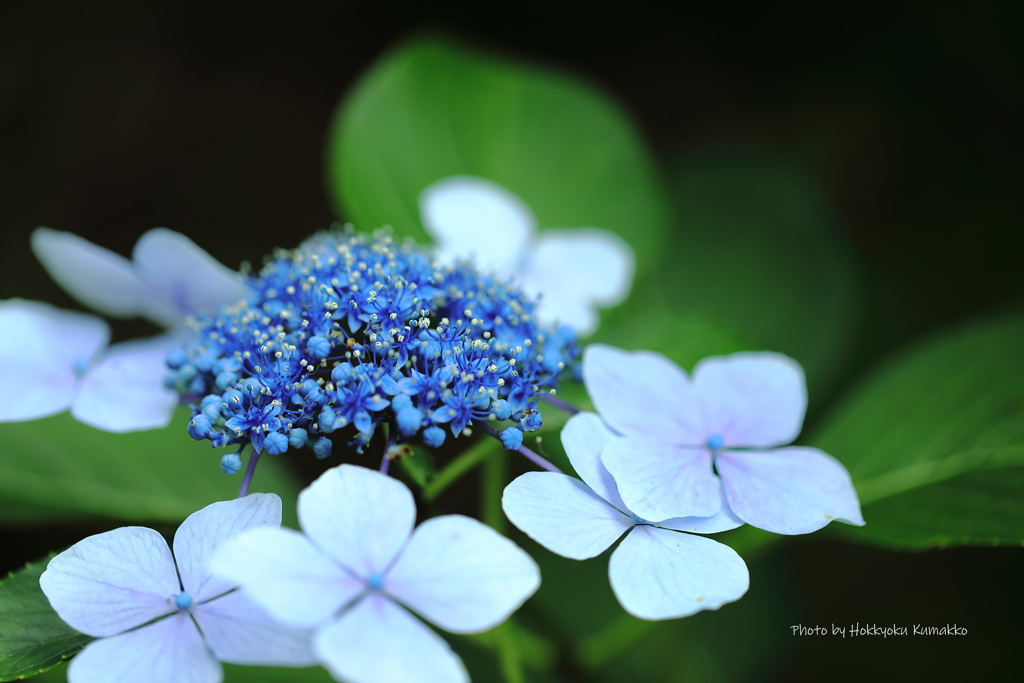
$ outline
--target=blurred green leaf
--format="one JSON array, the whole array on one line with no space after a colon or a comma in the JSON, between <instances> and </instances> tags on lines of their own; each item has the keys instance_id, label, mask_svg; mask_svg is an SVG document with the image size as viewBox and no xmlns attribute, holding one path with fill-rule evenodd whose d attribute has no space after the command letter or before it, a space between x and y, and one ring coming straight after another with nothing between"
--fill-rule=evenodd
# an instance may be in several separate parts
<instances>
[{"instance_id":1,"label":"blurred green leaf","mask_svg":"<svg viewBox=\"0 0 1024 683\"><path fill-rule=\"evenodd\" d=\"M847 466L858 490L867 524L864 528L841 527L850 536L897 547L919 548L938 545L981 544L1021 544L1024 540L1024 382L1024 313L1017 311L939 336L903 354L872 375L836 411L810 442L837 457Z\"/></svg>"},{"instance_id":2,"label":"blurred green leaf","mask_svg":"<svg viewBox=\"0 0 1024 683\"><path fill-rule=\"evenodd\" d=\"M53 667L82 648L91 638L72 629L63 622L52 608L39 586L39 578L53 555L13 573L0 582L0 681L16 680L33 676Z\"/></svg>"},{"instance_id":3,"label":"blurred green leaf","mask_svg":"<svg viewBox=\"0 0 1024 683\"><path fill-rule=\"evenodd\" d=\"M105 433L77 422L66 413L38 421L0 424L0 442L4 448L0 461L0 523L81 519L83 515L139 521L179 521L212 502L236 497L242 478L225 476L218 468L221 452L188 437L185 427L190 416L188 408L179 408L169 428L124 434ZM283 497L286 522L294 518L294 502L299 487L296 481L273 455L261 457L250 491L272 491Z\"/></svg>"},{"instance_id":4,"label":"blurred green leaf","mask_svg":"<svg viewBox=\"0 0 1024 683\"><path fill-rule=\"evenodd\" d=\"M421 488L425 487L437 474L436 460L433 451L409 443L405 448L409 448L409 452L402 456L398 462L402 470L412 482Z\"/></svg>"},{"instance_id":5,"label":"blurred green leaf","mask_svg":"<svg viewBox=\"0 0 1024 683\"><path fill-rule=\"evenodd\" d=\"M663 262L637 291L669 299L673 315L686 322L699 313L706 328L726 330L749 350L775 350L792 356L805 367L813 401L821 395L849 347L860 297L858 268L853 251L818 185L799 168L767 152L745 149L712 149L679 157L671 173L677 217L677 230ZM721 353L734 350L724 343Z\"/></svg>"},{"instance_id":6,"label":"blurred green leaf","mask_svg":"<svg viewBox=\"0 0 1024 683\"><path fill-rule=\"evenodd\" d=\"M328 190L339 211L363 230L391 224L399 234L425 238L418 211L418 194L431 183L450 175L467 174L492 179L519 195L535 213L541 228L602 227L622 235L636 250L641 268L659 253L667 227L667 203L651 159L637 131L619 106L590 83L547 67L520 62L456 42L432 37L411 40L378 61L342 103L331 129L327 153Z\"/></svg>"}]
</instances>

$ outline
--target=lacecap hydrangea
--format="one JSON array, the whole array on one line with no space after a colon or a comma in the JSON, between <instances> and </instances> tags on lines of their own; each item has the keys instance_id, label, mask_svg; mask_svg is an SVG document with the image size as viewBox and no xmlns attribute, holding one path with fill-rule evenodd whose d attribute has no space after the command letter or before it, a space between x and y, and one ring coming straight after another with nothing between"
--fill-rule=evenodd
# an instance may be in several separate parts
<instances>
[{"instance_id":1,"label":"lacecap hydrangea","mask_svg":"<svg viewBox=\"0 0 1024 683\"><path fill-rule=\"evenodd\" d=\"M210 440L214 446L251 444L256 452L278 453L310 445L318 457L328 457L332 444L327 436L337 431L361 452L381 423L387 423L390 442L400 442L419 434L427 446L440 447L449 432L456 437L478 420L510 421L505 427L528 432L540 427L539 395L554 391L559 374L579 358L574 333L567 327L542 327L534 320L535 302L503 280L479 272L466 262L441 267L426 250L381 231L368 235L338 230L316 234L293 251L279 250L250 282L254 294L248 300L189 321L198 335L195 342L168 354L168 384L193 403L194 413L188 428L192 438ZM226 471L234 469L226 456Z\"/></svg>"}]
</instances>

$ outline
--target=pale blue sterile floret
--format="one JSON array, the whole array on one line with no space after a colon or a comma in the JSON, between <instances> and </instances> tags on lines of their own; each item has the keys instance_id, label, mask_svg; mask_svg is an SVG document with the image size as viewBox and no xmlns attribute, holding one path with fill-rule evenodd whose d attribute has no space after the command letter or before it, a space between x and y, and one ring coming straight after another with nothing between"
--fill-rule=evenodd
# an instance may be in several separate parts
<instances>
[{"instance_id":1,"label":"pale blue sterile floret","mask_svg":"<svg viewBox=\"0 0 1024 683\"><path fill-rule=\"evenodd\" d=\"M438 242L438 257L445 263L471 259L479 268L507 279L531 296L540 298L536 313L542 321L557 321L580 335L590 334L598 325L597 309L616 305L625 299L631 289L635 260L632 248L614 233L597 228L538 231L537 220L527 205L515 194L489 179L468 176L453 176L435 182L422 191L419 201L421 217L427 232ZM544 354L553 369L559 362L570 362L554 349Z\"/></svg>"},{"instance_id":2,"label":"pale blue sterile floret","mask_svg":"<svg viewBox=\"0 0 1024 683\"><path fill-rule=\"evenodd\" d=\"M32 302L6 302L0 305L0 381L4 387L24 386L23 390L0 399L0 422L34 419L68 409L77 420L105 431L126 432L167 426L179 398L164 386L167 354L191 334L183 327L187 315L214 309L246 297L247 290L239 275L224 267L183 235L164 229L149 230L137 241L131 261L69 233L39 227L32 235L32 248L47 272L74 298L100 312L113 317L143 316L168 329L168 333L154 338L120 343L105 348L108 336L104 322ZM17 367L18 356L8 353L8 340L19 349L32 348L41 360L31 365L38 381L29 381ZM184 375L189 372L183 354L175 354L169 359ZM102 327L102 343L96 343L95 328Z\"/></svg>"},{"instance_id":3,"label":"pale blue sterile floret","mask_svg":"<svg viewBox=\"0 0 1024 683\"><path fill-rule=\"evenodd\" d=\"M40 578L40 586L56 613L74 629L96 638L72 659L67 671L69 683L114 683L143 680L153 683L219 683L223 678L221 662L298 667L315 664L309 632L279 623L238 590L236 585L210 574L210 557L225 541L246 530L280 527L281 500L274 494L254 494L243 498L212 504L188 517L174 536L173 553L159 532L141 527L124 527L86 538L52 559Z\"/></svg>"},{"instance_id":4,"label":"pale blue sterile floret","mask_svg":"<svg viewBox=\"0 0 1024 683\"><path fill-rule=\"evenodd\" d=\"M214 572L232 584L237 583L272 615L297 628L313 628L314 652L319 662L338 680L389 683L410 683L421 681L461 683L469 680L461 660L435 632L409 612L413 611L435 626L454 633L475 633L489 630L502 622L539 588L539 568L524 551L486 525L458 514L429 519L414 530L416 511L412 493L402 482L372 470L343 464L328 471L299 495L298 511L303 533L285 529L257 529L241 535L221 547L213 561Z\"/></svg>"},{"instance_id":5,"label":"pale blue sterile floret","mask_svg":"<svg viewBox=\"0 0 1024 683\"><path fill-rule=\"evenodd\" d=\"M572 416L561 432L563 446L580 479L553 472L533 472L522 475L506 486L501 504L509 520L534 540L559 555L578 560L596 557L625 535L609 560L609 578L614 593L625 610L640 619L657 620L683 617L737 600L749 589L749 575L744 561L729 547L696 534L716 533L742 526L742 521L726 510L707 518L676 518L651 522L631 511L619 496L614 480L601 463L600 452L616 437L594 413L582 413Z\"/></svg>"},{"instance_id":6,"label":"pale blue sterile floret","mask_svg":"<svg viewBox=\"0 0 1024 683\"><path fill-rule=\"evenodd\" d=\"M538 396L555 388L559 374L579 357L574 334L567 328L539 326L534 319L535 302L496 277L481 274L465 263L441 266L411 242L399 243L382 231L371 236L337 231L318 234L293 251L279 251L249 284L254 294L249 300L193 320L197 341L169 357L170 383L184 396L204 396L188 429L193 438L210 440L214 446L247 445L274 453L312 443L319 458L330 452L321 440L337 432L359 451L370 441L380 424L387 424L389 439L398 442L419 435L429 447L441 446L449 435L459 437L477 421L509 421L530 432L541 425Z\"/></svg>"},{"instance_id":7,"label":"pale blue sterile floret","mask_svg":"<svg viewBox=\"0 0 1024 683\"><path fill-rule=\"evenodd\" d=\"M837 460L817 449L788 445L799 435L807 402L803 370L792 358L772 352L742 353L704 359L697 364L691 377L666 357L648 351L628 352L602 345L590 345L583 354L583 380L595 407L603 420L618 436L601 453L601 461L613 477L623 500L636 513L651 519L686 516L710 516L726 508L750 525L781 534L801 534L816 531L834 519L856 525L864 524L857 495L848 472Z\"/></svg>"}]
</instances>

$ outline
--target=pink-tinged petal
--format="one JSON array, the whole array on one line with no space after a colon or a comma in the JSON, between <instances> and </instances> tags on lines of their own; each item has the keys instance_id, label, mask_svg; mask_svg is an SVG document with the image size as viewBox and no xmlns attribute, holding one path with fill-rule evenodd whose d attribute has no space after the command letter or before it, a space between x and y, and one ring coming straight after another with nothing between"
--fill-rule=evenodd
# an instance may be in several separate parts
<instances>
[{"instance_id":1,"label":"pink-tinged petal","mask_svg":"<svg viewBox=\"0 0 1024 683\"><path fill-rule=\"evenodd\" d=\"M620 494L628 509L643 519L654 522L679 517L708 517L719 512L723 504L722 487L713 471L711 456L706 450L677 447L633 437L622 437L609 443L602 452L602 462L615 480Z\"/></svg>"},{"instance_id":2,"label":"pink-tinged petal","mask_svg":"<svg viewBox=\"0 0 1024 683\"><path fill-rule=\"evenodd\" d=\"M85 538L51 560L40 578L40 587L61 619L78 631L96 637L110 636L144 624L158 617L177 611L172 598L181 591L171 552L162 536L154 530L140 527L123 527Z\"/></svg>"},{"instance_id":3,"label":"pink-tinged petal","mask_svg":"<svg viewBox=\"0 0 1024 683\"><path fill-rule=\"evenodd\" d=\"M273 619L242 591L236 591L204 604L193 606L192 612L209 646L220 661L236 664L299 667L313 666L316 661L312 648L312 631L292 628Z\"/></svg>"},{"instance_id":4,"label":"pink-tinged petal","mask_svg":"<svg viewBox=\"0 0 1024 683\"><path fill-rule=\"evenodd\" d=\"M728 503L735 513L748 524L778 534L794 535L813 532L836 520L860 526L864 524L858 499L849 474L841 463L818 449L802 447L790 447L768 451L726 451L717 456L716 465L724 484Z\"/></svg>"},{"instance_id":5,"label":"pink-tinged petal","mask_svg":"<svg viewBox=\"0 0 1024 683\"><path fill-rule=\"evenodd\" d=\"M743 560L729 547L704 537L646 526L636 526L611 555L609 573L612 589L623 608L632 615L642 619L659 620L685 617L706 609L716 609L743 596L749 587L749 574Z\"/></svg>"},{"instance_id":6,"label":"pink-tinged petal","mask_svg":"<svg viewBox=\"0 0 1024 683\"><path fill-rule=\"evenodd\" d=\"M701 415L693 399L691 385L684 371L666 357L649 351L628 352L602 344L590 344L584 351L582 373L587 391L599 415L616 432L626 435L642 435L672 443L694 445L703 444Z\"/></svg>"},{"instance_id":7,"label":"pink-tinged petal","mask_svg":"<svg viewBox=\"0 0 1024 683\"><path fill-rule=\"evenodd\" d=\"M484 178L465 176L453 176L438 181L429 186L421 193L419 201L421 218L427 231L438 243L438 258L446 264L461 259L471 260L482 272L510 275L524 256L527 243L536 229L535 218L526 204L513 193L500 185Z\"/></svg>"},{"instance_id":8,"label":"pink-tinged petal","mask_svg":"<svg viewBox=\"0 0 1024 683\"><path fill-rule=\"evenodd\" d=\"M111 346L103 356L82 378L71 408L72 416L87 425L106 431L118 433L163 428L169 424L179 400L178 394L163 387L163 382L169 371L165 363L166 353L179 342L174 337L162 336L151 339L121 343Z\"/></svg>"},{"instance_id":9,"label":"pink-tinged petal","mask_svg":"<svg viewBox=\"0 0 1024 683\"><path fill-rule=\"evenodd\" d=\"M541 233L516 279L527 294L542 296L536 312L542 320L567 325L583 336L592 332L597 324L596 308L612 306L624 300L630 291L635 267L635 258L629 245L612 232L594 228L568 230L549 230Z\"/></svg>"},{"instance_id":10,"label":"pink-tinged petal","mask_svg":"<svg viewBox=\"0 0 1024 683\"><path fill-rule=\"evenodd\" d=\"M530 556L512 542L481 522L461 515L448 515L428 520L418 527L394 567L385 578L384 589L433 623L451 632L472 633L488 630L501 623L536 591L540 584L540 571Z\"/></svg>"},{"instance_id":11,"label":"pink-tinged petal","mask_svg":"<svg viewBox=\"0 0 1024 683\"><path fill-rule=\"evenodd\" d=\"M133 252L134 265L139 276L148 287L150 293L146 309L140 312L155 322L169 327L180 326L188 314L216 312L221 306L231 305L245 299L249 292L241 275L224 266L184 235L164 228L148 230L138 241Z\"/></svg>"},{"instance_id":12,"label":"pink-tinged petal","mask_svg":"<svg viewBox=\"0 0 1024 683\"><path fill-rule=\"evenodd\" d=\"M107 343L109 336L108 325L98 318L77 312L64 311L40 302L13 299L0 302L0 387L0 422L32 420L61 412L69 408L74 398L78 381L78 371L83 370Z\"/></svg>"},{"instance_id":13,"label":"pink-tinged petal","mask_svg":"<svg viewBox=\"0 0 1024 683\"><path fill-rule=\"evenodd\" d=\"M33 251L48 273L67 293L86 306L113 317L130 317L140 314L145 305L148 288L138 277L131 263L123 257L71 233L41 227L34 231L31 238L31 244Z\"/></svg>"},{"instance_id":14,"label":"pink-tinged petal","mask_svg":"<svg viewBox=\"0 0 1024 683\"><path fill-rule=\"evenodd\" d=\"M254 493L241 498L213 503L190 515L177 530L173 543L173 549L182 585L196 603L204 602L238 586L210 575L210 562L215 552L221 544L247 530L264 527L278 528L281 524L282 506L280 498L275 494Z\"/></svg>"},{"instance_id":15,"label":"pink-tinged petal","mask_svg":"<svg viewBox=\"0 0 1024 683\"><path fill-rule=\"evenodd\" d=\"M335 679L353 683L468 683L469 679L462 662L443 639L401 607L382 595L370 595L358 603L336 622L318 631L313 645L320 662Z\"/></svg>"},{"instance_id":16,"label":"pink-tinged petal","mask_svg":"<svg viewBox=\"0 0 1024 683\"><path fill-rule=\"evenodd\" d=\"M595 413L579 413L568 420L561 432L561 441L567 455L575 471L594 493L619 510L627 510L626 506L619 495L616 483L601 461L601 453L606 445L617 437Z\"/></svg>"},{"instance_id":17,"label":"pink-tinged petal","mask_svg":"<svg viewBox=\"0 0 1024 683\"><path fill-rule=\"evenodd\" d=\"M86 646L70 663L67 672L69 683L123 683L141 681L148 683L220 683L223 677L221 665L206 646L201 635L186 612L159 620L142 628L119 635L94 641Z\"/></svg>"},{"instance_id":18,"label":"pink-tinged petal","mask_svg":"<svg viewBox=\"0 0 1024 683\"><path fill-rule=\"evenodd\" d=\"M408 539L414 525L416 512L413 497L407 486L395 479L366 468L349 465L342 465L327 471L298 496L298 513L300 524L311 540L342 565L361 577L366 578L389 567Z\"/></svg>"},{"instance_id":19,"label":"pink-tinged petal","mask_svg":"<svg viewBox=\"0 0 1024 683\"><path fill-rule=\"evenodd\" d=\"M697 445L703 445L711 435L721 436L725 447L757 447L764 448L791 443L800 432L807 404L806 382L801 366L788 356L770 352L739 353L724 357L711 357L699 362L693 371L693 390L703 415L703 439Z\"/></svg>"},{"instance_id":20,"label":"pink-tinged petal","mask_svg":"<svg viewBox=\"0 0 1024 683\"><path fill-rule=\"evenodd\" d=\"M286 624L299 628L316 627L333 618L340 609L365 589L364 583L336 564L323 550L312 544L306 536L287 528L260 527L252 529L226 541L215 551L210 564L210 573L233 585L240 585L248 596L274 618Z\"/></svg>"},{"instance_id":21,"label":"pink-tinged petal","mask_svg":"<svg viewBox=\"0 0 1024 683\"><path fill-rule=\"evenodd\" d=\"M595 557L608 548L635 523L633 518L615 509L582 482L566 475L547 472L531 472L520 476L505 488L502 500L502 506L508 519L531 538L556 554L572 559L581 560Z\"/></svg>"}]
</instances>

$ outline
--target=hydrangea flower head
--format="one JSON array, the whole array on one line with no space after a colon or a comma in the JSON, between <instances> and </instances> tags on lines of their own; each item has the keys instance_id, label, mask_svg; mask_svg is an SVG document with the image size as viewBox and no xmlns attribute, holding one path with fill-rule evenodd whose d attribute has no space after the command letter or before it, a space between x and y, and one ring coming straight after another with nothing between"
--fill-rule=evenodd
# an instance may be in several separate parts
<instances>
[{"instance_id":1,"label":"hydrangea flower head","mask_svg":"<svg viewBox=\"0 0 1024 683\"><path fill-rule=\"evenodd\" d=\"M800 433L807 401L803 371L795 361L778 353L740 353L701 360L690 376L663 355L644 351L632 353L601 345L590 345L584 354L583 375L586 388L601 418L620 436L603 449L601 460L617 484L623 500L636 514L654 519L682 516L716 515L725 505L746 523L779 534L802 534L818 530L834 519L863 526L859 503L848 472L838 461L818 449L786 445Z\"/></svg>"},{"instance_id":2,"label":"hydrangea flower head","mask_svg":"<svg viewBox=\"0 0 1024 683\"><path fill-rule=\"evenodd\" d=\"M615 482L599 460L602 449L616 437L593 413L581 413L571 417L560 434L565 451L582 481L566 475L548 472L531 472L520 476L506 487L501 504L510 521L532 538L556 554L572 559L589 559L606 550L625 533L625 537L610 557L609 574L612 590L628 613L642 619L657 620L684 617L706 609L715 609L742 596L749 588L749 575L743 560L729 547L695 534L714 533L739 527L743 523L726 509L708 518L678 518L652 522L635 515L619 496Z\"/></svg>"},{"instance_id":3,"label":"hydrangea flower head","mask_svg":"<svg viewBox=\"0 0 1024 683\"><path fill-rule=\"evenodd\" d=\"M73 417L86 424L112 432L132 431L166 426L177 400L176 395L163 387L165 371L162 364L168 345L160 340L142 340L117 344L107 348L109 328L103 320L87 314L61 310L44 303L13 299L0 302L0 422L34 420L70 409Z\"/></svg>"},{"instance_id":4,"label":"hydrangea flower head","mask_svg":"<svg viewBox=\"0 0 1024 683\"><path fill-rule=\"evenodd\" d=\"M285 529L258 529L242 535L223 546L214 559L214 572L243 586L272 615L297 627L315 629L314 650L318 660L340 681L398 683L428 680L442 682L468 680L463 664L440 637L410 613L410 609L437 626L454 633L477 633L499 625L539 587L539 569L527 554L486 525L461 515L432 518L413 530L416 512L411 492L403 483L374 471L348 464L327 471L299 496L298 511L303 533Z\"/></svg>"},{"instance_id":5,"label":"hydrangea flower head","mask_svg":"<svg viewBox=\"0 0 1024 683\"><path fill-rule=\"evenodd\" d=\"M579 355L569 328L541 327L534 319L534 303L519 291L464 264L441 267L411 243L398 244L384 232L371 236L331 231L317 235L292 252L280 251L250 284L256 293L252 300L194 321L200 340L169 359L173 383L182 394L204 396L191 430L194 437L210 439L215 445L251 443L257 451L272 443L276 450L314 442L342 429L359 450L369 441L378 425L386 421L401 440L421 433L430 445L441 445L447 432L457 437L477 420L506 419L517 429L532 431L540 425L534 417L538 394L552 389L559 372Z\"/></svg>"},{"instance_id":6,"label":"hydrangea flower head","mask_svg":"<svg viewBox=\"0 0 1024 683\"><path fill-rule=\"evenodd\" d=\"M596 228L537 231L537 220L527 205L509 190L489 180L468 176L453 176L436 182L425 189L420 195L420 212L425 229L437 241L439 257L446 262L469 259L483 269L509 278L531 296L540 296L537 313L543 320L563 322L580 335L590 334L597 326L597 308L614 306L624 300L630 291L635 266L632 248L612 232Z\"/></svg>"},{"instance_id":7,"label":"hydrangea flower head","mask_svg":"<svg viewBox=\"0 0 1024 683\"><path fill-rule=\"evenodd\" d=\"M189 516L174 535L174 554L157 531L140 527L124 527L86 538L52 559L39 579L41 588L58 615L74 629L97 638L71 660L68 670L69 683L117 683L126 681L217 683L223 679L221 662L286 666L313 665L309 634L275 622L234 585L209 573L211 556L225 540L245 530L280 526L281 500L274 494L254 494L240 499L215 503Z\"/></svg>"}]
</instances>

